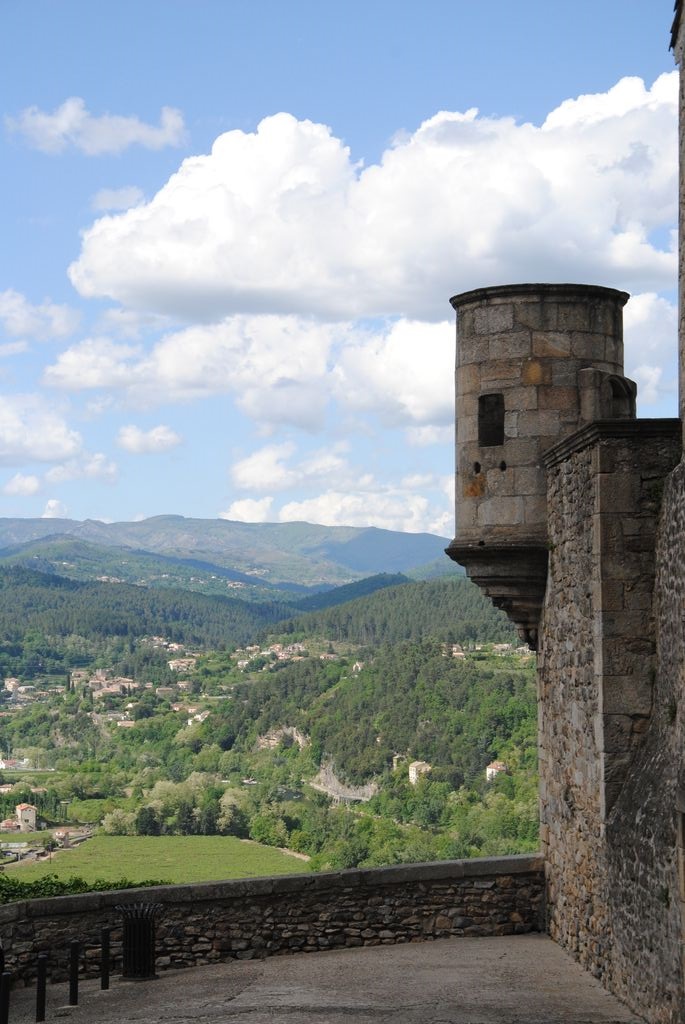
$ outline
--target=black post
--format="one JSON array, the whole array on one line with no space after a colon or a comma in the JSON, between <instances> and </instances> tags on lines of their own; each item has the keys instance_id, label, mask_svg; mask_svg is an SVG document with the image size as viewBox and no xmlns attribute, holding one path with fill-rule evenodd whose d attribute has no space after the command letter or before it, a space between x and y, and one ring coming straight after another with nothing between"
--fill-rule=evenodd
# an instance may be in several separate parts
<instances>
[{"instance_id":1,"label":"black post","mask_svg":"<svg viewBox=\"0 0 685 1024\"><path fill-rule=\"evenodd\" d=\"M37 976L36 999L36 1014L35 1019L37 1023L45 1021L46 1007L47 954L39 954L37 960Z\"/></svg>"},{"instance_id":2,"label":"black post","mask_svg":"<svg viewBox=\"0 0 685 1024\"><path fill-rule=\"evenodd\" d=\"M4 971L0 978L0 1024L8 1024L9 1018L10 990L11 980L12 976L11 972Z\"/></svg>"},{"instance_id":3,"label":"black post","mask_svg":"<svg viewBox=\"0 0 685 1024\"><path fill-rule=\"evenodd\" d=\"M79 963L80 945L78 940L74 940L70 944L69 988L69 1005L74 1006L78 1005L78 979Z\"/></svg>"},{"instance_id":4,"label":"black post","mask_svg":"<svg viewBox=\"0 0 685 1024\"><path fill-rule=\"evenodd\" d=\"M111 929L106 927L101 930L101 990L105 990L109 989L110 973L110 939Z\"/></svg>"}]
</instances>

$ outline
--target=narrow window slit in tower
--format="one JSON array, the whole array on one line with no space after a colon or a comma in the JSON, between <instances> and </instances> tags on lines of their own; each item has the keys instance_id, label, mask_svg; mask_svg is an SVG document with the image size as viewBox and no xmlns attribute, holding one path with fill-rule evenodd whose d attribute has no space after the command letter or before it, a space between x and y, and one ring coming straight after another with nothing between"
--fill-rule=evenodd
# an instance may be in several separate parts
<instances>
[{"instance_id":1,"label":"narrow window slit in tower","mask_svg":"<svg viewBox=\"0 0 685 1024\"><path fill-rule=\"evenodd\" d=\"M478 437L479 445L483 447L490 447L504 444L504 397L502 393L480 395L478 402Z\"/></svg>"}]
</instances>

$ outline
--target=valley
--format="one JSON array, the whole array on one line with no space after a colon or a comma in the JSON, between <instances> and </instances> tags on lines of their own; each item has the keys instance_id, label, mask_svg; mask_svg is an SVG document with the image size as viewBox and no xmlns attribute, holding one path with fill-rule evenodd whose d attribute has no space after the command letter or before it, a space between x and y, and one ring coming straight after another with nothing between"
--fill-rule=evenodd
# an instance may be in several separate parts
<instances>
[{"instance_id":1,"label":"valley","mask_svg":"<svg viewBox=\"0 0 685 1024\"><path fill-rule=\"evenodd\" d=\"M159 856L132 857L142 877L166 880L163 849L172 840L192 838L199 852L202 842L242 841L241 871L251 874L249 850L284 849L301 855L298 870L316 870L531 851L537 844L534 657L517 645L507 620L459 573L414 582L405 573L376 575L310 595L211 596L184 589L70 578L13 563L0 565L0 668L5 684L0 693L0 749L7 754L0 792L0 813L8 822L20 803L32 804L47 836L89 823L97 832L96 841L156 842ZM79 862L76 850L26 866L6 866L4 878L62 873ZM203 856L182 858L186 881L195 880ZM102 876L111 877L109 854L101 853ZM21 758L26 768L19 775L13 769Z\"/></svg>"}]
</instances>

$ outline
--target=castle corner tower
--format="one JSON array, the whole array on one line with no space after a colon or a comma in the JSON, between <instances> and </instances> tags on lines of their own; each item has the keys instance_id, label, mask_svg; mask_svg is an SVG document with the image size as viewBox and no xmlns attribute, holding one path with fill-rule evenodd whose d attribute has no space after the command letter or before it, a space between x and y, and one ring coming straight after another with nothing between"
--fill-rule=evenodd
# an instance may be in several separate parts
<instances>
[{"instance_id":1,"label":"castle corner tower","mask_svg":"<svg viewBox=\"0 0 685 1024\"><path fill-rule=\"evenodd\" d=\"M455 295L450 301L457 314L456 404L456 534L446 553L465 567L468 574L516 624L523 639L534 648L546 583L548 549L546 479L541 457L545 451L592 420L635 419L635 385L623 376L622 309L628 298L627 293L604 287L569 284L525 284L484 288Z\"/></svg>"}]
</instances>

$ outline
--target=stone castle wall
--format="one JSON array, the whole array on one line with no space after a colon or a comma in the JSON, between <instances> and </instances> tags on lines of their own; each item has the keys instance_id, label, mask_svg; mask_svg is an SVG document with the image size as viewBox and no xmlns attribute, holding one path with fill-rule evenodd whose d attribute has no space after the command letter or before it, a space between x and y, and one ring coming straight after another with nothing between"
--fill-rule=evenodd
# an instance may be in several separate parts
<instances>
[{"instance_id":1,"label":"stone castle wall","mask_svg":"<svg viewBox=\"0 0 685 1024\"><path fill-rule=\"evenodd\" d=\"M643 743L607 823L607 872L612 900L613 949L611 961L613 990L652 1022L681 1022L685 1020L683 945L685 937L685 854L683 848L683 814L685 810L685 774L683 764L685 732L685 462L666 480L657 545L655 600L654 608L657 644L652 713Z\"/></svg>"},{"instance_id":2,"label":"stone castle wall","mask_svg":"<svg viewBox=\"0 0 685 1024\"><path fill-rule=\"evenodd\" d=\"M21 902L0 907L0 937L6 956L6 969L25 982L35 975L37 953L48 952L50 977L56 981L66 976L69 941L78 938L84 945L86 970L96 973L99 967L101 928L113 926L112 951L120 964L122 935L117 905L144 901L162 904L157 927L157 967L163 969L212 963L233 958L245 959L346 947L426 941L442 937L511 935L544 929L544 872L538 856L514 856L315 874L264 878L91 894Z\"/></svg>"},{"instance_id":3,"label":"stone castle wall","mask_svg":"<svg viewBox=\"0 0 685 1024\"><path fill-rule=\"evenodd\" d=\"M541 839L546 864L550 934L605 984L651 1021L682 1020L682 997L680 908L676 878L675 781L680 760L676 724L669 725L682 683L683 563L670 550L683 535L673 477L661 502L666 479L679 458L679 421L635 421L621 424L601 422L586 427L547 453L550 552L548 585L543 615L539 669L540 723Z\"/></svg>"}]
</instances>

